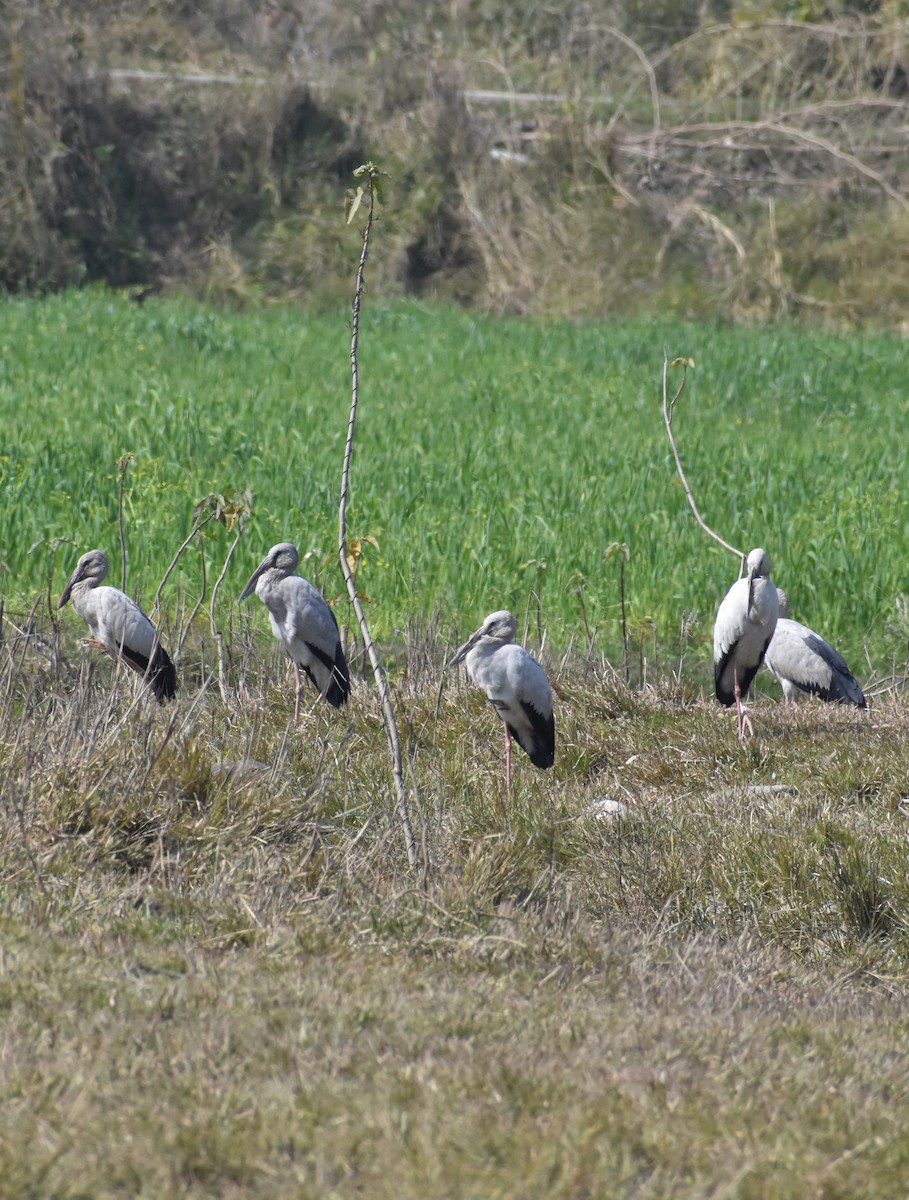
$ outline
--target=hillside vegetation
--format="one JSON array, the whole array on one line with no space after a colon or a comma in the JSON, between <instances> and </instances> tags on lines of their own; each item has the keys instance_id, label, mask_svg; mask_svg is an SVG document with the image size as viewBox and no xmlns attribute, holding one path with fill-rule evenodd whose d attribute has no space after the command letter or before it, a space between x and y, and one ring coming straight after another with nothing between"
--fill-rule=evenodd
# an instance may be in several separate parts
<instances>
[{"instance_id":1,"label":"hillside vegetation","mask_svg":"<svg viewBox=\"0 0 909 1200\"><path fill-rule=\"evenodd\" d=\"M277 0L263 7L222 0L188 4L127 0L103 5L58 1L10 6L4 33L0 162L7 181L0 213L0 282L14 292L99 280L140 291L179 288L240 304L280 295L323 306L348 295L342 202L354 166L370 158L387 169L386 255L371 284L378 295L433 295L493 310L554 316L650 312L757 322L786 315L835 327L869 323L903 328L909 284L909 169L905 152L909 81L903 0L861 4L745 2L569 4L532 10L510 2L340 5Z\"/></svg>"}]
</instances>

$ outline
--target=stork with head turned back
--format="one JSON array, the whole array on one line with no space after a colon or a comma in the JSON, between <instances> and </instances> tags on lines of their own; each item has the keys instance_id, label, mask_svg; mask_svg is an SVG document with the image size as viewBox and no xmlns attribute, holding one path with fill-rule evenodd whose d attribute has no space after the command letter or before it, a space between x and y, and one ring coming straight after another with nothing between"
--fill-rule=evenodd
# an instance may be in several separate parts
<instances>
[{"instance_id":1,"label":"stork with head turned back","mask_svg":"<svg viewBox=\"0 0 909 1200\"><path fill-rule=\"evenodd\" d=\"M757 547L747 555L746 574L732 585L718 608L714 628L714 664L716 697L726 707L736 704L738 719L738 736L742 740L746 727L753 731L743 703L749 688L764 658L778 620L778 591L770 579L770 562L765 551Z\"/></svg>"},{"instance_id":2,"label":"stork with head turned back","mask_svg":"<svg viewBox=\"0 0 909 1200\"><path fill-rule=\"evenodd\" d=\"M514 642L517 624L514 616L505 609L488 615L480 628L458 649L448 665L455 666L464 661L471 680L484 691L505 726L506 766L506 783L509 794L511 787L511 739L515 740L528 755L535 766L545 770L554 764L555 740L552 691L544 670L528 651Z\"/></svg>"},{"instance_id":3,"label":"stork with head turned back","mask_svg":"<svg viewBox=\"0 0 909 1200\"><path fill-rule=\"evenodd\" d=\"M349 668L343 651L337 622L331 609L319 590L303 577L292 573L300 560L295 545L285 542L272 547L249 579L238 598L242 602L255 592L268 610L273 634L293 661L296 682L295 721L299 721L302 687L301 668L316 687L321 697L337 708L348 701L350 690Z\"/></svg>"},{"instance_id":4,"label":"stork with head turned back","mask_svg":"<svg viewBox=\"0 0 909 1200\"><path fill-rule=\"evenodd\" d=\"M795 703L801 694L813 694L825 701L852 705L863 709L867 707L864 693L837 650L823 638L805 625L788 617L789 605L785 592L778 588L779 618L765 657L765 666L781 685L786 703Z\"/></svg>"},{"instance_id":5,"label":"stork with head turned back","mask_svg":"<svg viewBox=\"0 0 909 1200\"><path fill-rule=\"evenodd\" d=\"M92 637L84 640L85 644L100 648L146 678L159 703L176 695L176 671L173 663L161 644L151 622L134 601L118 588L100 585L109 572L109 562L101 550L92 550L81 556L60 597L58 608L64 607L70 599L79 615L89 624Z\"/></svg>"}]
</instances>

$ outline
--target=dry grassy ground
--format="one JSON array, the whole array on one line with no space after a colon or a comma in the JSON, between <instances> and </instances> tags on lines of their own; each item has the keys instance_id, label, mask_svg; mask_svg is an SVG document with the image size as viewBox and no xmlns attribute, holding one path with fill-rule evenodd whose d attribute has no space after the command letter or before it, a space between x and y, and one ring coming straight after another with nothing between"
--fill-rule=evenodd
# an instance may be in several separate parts
<instances>
[{"instance_id":1,"label":"dry grassy ground","mask_svg":"<svg viewBox=\"0 0 909 1200\"><path fill-rule=\"evenodd\" d=\"M137 696L133 678L112 679L109 662L78 652L72 625L19 632L6 614L0 681L0 1011L0 1197L584 1197L903 1197L909 1168L906 871L907 724L901 698L879 696L868 714L811 704L792 711L764 695L752 706L757 737L737 745L733 720L687 680L705 676L697 662L645 687L629 688L603 661L545 659L557 690L557 767L538 773L520 756L512 799L504 797L500 724L481 697L443 667L453 640L435 629L407 631L387 652L425 873L410 875L398 828L379 706L355 646L353 703L341 714L321 708L295 730L289 667L268 639L234 628L227 703L217 693L213 647L191 634L180 657L181 696L165 709ZM596 815L601 799L622 802L624 815Z\"/></svg>"}]
</instances>

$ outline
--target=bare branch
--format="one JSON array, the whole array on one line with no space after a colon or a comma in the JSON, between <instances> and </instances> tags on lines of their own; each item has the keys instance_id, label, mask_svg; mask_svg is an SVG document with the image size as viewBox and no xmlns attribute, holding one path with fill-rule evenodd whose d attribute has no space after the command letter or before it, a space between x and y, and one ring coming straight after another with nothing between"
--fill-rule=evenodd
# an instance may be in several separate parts
<instances>
[{"instance_id":1,"label":"bare branch","mask_svg":"<svg viewBox=\"0 0 909 1200\"><path fill-rule=\"evenodd\" d=\"M661 116L658 85L653 64L640 45L626 34L614 26L603 26L603 31L626 45L637 57L647 77L650 92L652 121L651 135L655 135L659 132L661 124ZM623 99L610 123L610 128L615 124L618 113L624 112L625 100Z\"/></svg>"},{"instance_id":2,"label":"bare branch","mask_svg":"<svg viewBox=\"0 0 909 1200\"><path fill-rule=\"evenodd\" d=\"M159 608L161 595L165 584L175 568L181 556L195 536L212 520L217 516L217 511L213 510L195 524L174 555L160 582L156 592L153 606L149 616L153 620Z\"/></svg>"},{"instance_id":3,"label":"bare branch","mask_svg":"<svg viewBox=\"0 0 909 1200\"><path fill-rule=\"evenodd\" d=\"M767 129L826 152L829 156L840 161L849 166L855 171L876 183L881 190L905 210L909 210L909 203L903 194L889 183L884 176L857 156L841 149L828 139L801 129L797 129L782 123L769 121L764 123Z\"/></svg>"},{"instance_id":4,"label":"bare branch","mask_svg":"<svg viewBox=\"0 0 909 1200\"><path fill-rule=\"evenodd\" d=\"M225 662L223 635L217 624L215 616L216 601L219 590L227 574L232 558L244 531L245 523L242 514L237 522L237 531L228 551L220 574L217 579L213 588L209 610L210 628L217 647L218 655L218 678L219 690L223 701L227 704L228 696L228 687L227 672Z\"/></svg>"},{"instance_id":5,"label":"bare branch","mask_svg":"<svg viewBox=\"0 0 909 1200\"><path fill-rule=\"evenodd\" d=\"M127 586L127 559L123 515L123 510L125 478L128 467L134 462L134 456L132 452L127 452L117 460L118 476L118 516L117 520L121 555L121 577L120 588L125 591Z\"/></svg>"},{"instance_id":6,"label":"bare branch","mask_svg":"<svg viewBox=\"0 0 909 1200\"><path fill-rule=\"evenodd\" d=\"M871 181L886 195L905 210L909 210L909 202L901 191L890 183L885 176L862 158L842 148L830 139L807 129L794 126L780 115L754 121L737 121L688 123L636 135L624 135L620 141L625 152L652 156L659 145L706 149L711 147L740 152L754 148L752 144L743 145L734 140L740 135L771 134L790 143L800 144L843 164L859 175ZM798 116L797 110L789 110L787 117Z\"/></svg>"},{"instance_id":7,"label":"bare branch","mask_svg":"<svg viewBox=\"0 0 909 1200\"><path fill-rule=\"evenodd\" d=\"M709 527L699 512L681 463L675 440L672 433L671 426L674 406L680 397L686 383L688 362L681 359L683 370L682 380L671 401L668 398L668 371L670 364L667 353L664 348L664 362L662 376L662 393L663 415L667 434L674 457L678 475L689 504L698 523L707 534L741 561L745 560L745 554L727 542Z\"/></svg>"},{"instance_id":8,"label":"bare branch","mask_svg":"<svg viewBox=\"0 0 909 1200\"><path fill-rule=\"evenodd\" d=\"M878 28L865 24L823 24L785 18L774 18L754 21L737 21L701 27L686 37L662 50L653 57L652 64L655 70L673 57L677 58L686 46L690 46L699 41L730 35L737 37L751 32L775 29L793 33L800 37L809 34L825 41L838 41L857 40L861 41L890 40L902 31L890 23Z\"/></svg>"},{"instance_id":9,"label":"bare branch","mask_svg":"<svg viewBox=\"0 0 909 1200\"><path fill-rule=\"evenodd\" d=\"M364 274L375 210L376 190L379 172L371 162L357 171L366 181L357 189L349 219L365 199L367 215L358 267L352 309L352 336L351 345L352 397L342 471L339 511L339 556L341 569L369 659L381 701L383 720L392 760L392 768L397 798L397 812L403 835L409 865L415 873L419 868L419 855L409 816L400 739L396 719L382 665L368 627L367 619L358 594L354 574L348 559L347 546L346 517L350 486L350 469L359 396L358 367L359 316L364 286Z\"/></svg>"},{"instance_id":10,"label":"bare branch","mask_svg":"<svg viewBox=\"0 0 909 1200\"><path fill-rule=\"evenodd\" d=\"M192 607L187 618L182 623L179 639L175 650L178 656L182 655L182 650L196 616L200 610L204 602L207 589L207 580L205 558L205 549L203 541L199 540L201 585L199 594Z\"/></svg>"}]
</instances>

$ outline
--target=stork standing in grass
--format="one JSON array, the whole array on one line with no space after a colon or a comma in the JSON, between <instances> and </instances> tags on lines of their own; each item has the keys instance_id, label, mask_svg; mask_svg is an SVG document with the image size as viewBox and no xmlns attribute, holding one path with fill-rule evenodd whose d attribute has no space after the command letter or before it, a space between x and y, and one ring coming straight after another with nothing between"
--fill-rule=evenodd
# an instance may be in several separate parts
<instances>
[{"instance_id":1,"label":"stork standing in grass","mask_svg":"<svg viewBox=\"0 0 909 1200\"><path fill-rule=\"evenodd\" d=\"M273 546L249 579L238 598L242 602L255 592L268 610L273 634L293 661L296 682L295 721L299 721L302 689L301 667L326 702L337 708L348 701L350 690L349 668L343 651L337 622L332 611L319 590L304 578L293 573L300 559L294 545L286 542Z\"/></svg>"},{"instance_id":2,"label":"stork standing in grass","mask_svg":"<svg viewBox=\"0 0 909 1200\"><path fill-rule=\"evenodd\" d=\"M458 649L448 665L456 666L464 660L470 679L482 689L505 725L506 775L507 791L511 791L511 739L515 740L528 755L535 766L546 770L554 764L555 740L552 693L545 671L529 652L514 642L517 625L514 615L503 609L487 616L481 627Z\"/></svg>"},{"instance_id":3,"label":"stork standing in grass","mask_svg":"<svg viewBox=\"0 0 909 1200\"><path fill-rule=\"evenodd\" d=\"M849 704L866 709L866 701L862 690L840 654L822 637L806 626L788 617L789 608L788 599L782 589L778 589L779 618L765 657L765 664L773 676L781 685L787 703L795 703L801 694L813 694L825 701Z\"/></svg>"},{"instance_id":4,"label":"stork standing in grass","mask_svg":"<svg viewBox=\"0 0 909 1200\"><path fill-rule=\"evenodd\" d=\"M176 695L176 671L173 663L158 639L157 633L151 622L134 601L118 588L100 585L109 572L108 559L101 550L93 550L82 555L59 600L58 608L64 607L70 599L77 613L88 623L92 637L83 640L84 644L105 650L112 658L120 660L147 680L160 703Z\"/></svg>"},{"instance_id":5,"label":"stork standing in grass","mask_svg":"<svg viewBox=\"0 0 909 1200\"><path fill-rule=\"evenodd\" d=\"M738 737L743 740L746 727L754 732L743 704L748 690L764 658L777 624L779 603L777 589L770 579L770 561L765 551L757 547L747 555L746 574L731 586L718 609L714 627L714 664L716 697L726 707L735 704L738 717Z\"/></svg>"}]
</instances>

